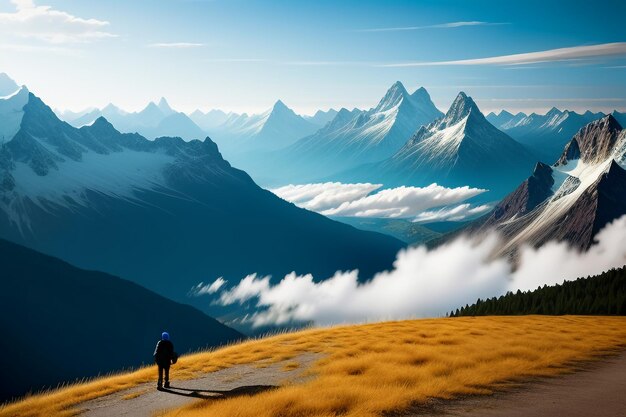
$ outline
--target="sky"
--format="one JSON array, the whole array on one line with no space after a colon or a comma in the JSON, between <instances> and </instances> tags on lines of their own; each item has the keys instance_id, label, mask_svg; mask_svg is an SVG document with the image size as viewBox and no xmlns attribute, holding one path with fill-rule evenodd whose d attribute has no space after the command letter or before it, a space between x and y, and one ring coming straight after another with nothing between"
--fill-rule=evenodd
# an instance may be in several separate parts
<instances>
[{"instance_id":1,"label":"sky","mask_svg":"<svg viewBox=\"0 0 626 417\"><path fill-rule=\"evenodd\" d=\"M91 106L102 107L111 102L128 110L139 110L149 101L165 96L174 108L187 112L217 108L230 111L256 113L266 110L279 98L298 113L310 114L319 109L374 106L393 82L400 79L410 91L424 85L439 108L444 112L461 89L473 97L484 112L499 110L544 112L554 106L567 110L626 111L626 2L621 0L598 3L586 1L453 1L335 0L329 1L255 0L0 0L0 70L23 84L54 108L78 110Z\"/></svg>"}]
</instances>

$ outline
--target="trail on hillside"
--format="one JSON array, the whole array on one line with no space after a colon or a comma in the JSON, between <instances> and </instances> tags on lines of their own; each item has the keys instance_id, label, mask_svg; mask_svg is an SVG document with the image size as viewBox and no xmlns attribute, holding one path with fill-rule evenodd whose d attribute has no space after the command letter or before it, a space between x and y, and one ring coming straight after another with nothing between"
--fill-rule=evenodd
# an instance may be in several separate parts
<instances>
[{"instance_id":1,"label":"trail on hillside","mask_svg":"<svg viewBox=\"0 0 626 417\"><path fill-rule=\"evenodd\" d=\"M542 378L522 384L517 388L486 396L474 396L457 400L433 400L407 413L407 417L445 417L449 416L480 417L587 417L593 415L608 417L623 417L626 409L626 352L618 356L605 358L599 361L585 364L578 371L571 374L547 378ZM192 380L176 380L176 372L172 367L172 386L169 390L157 391L154 383L145 384L107 396L83 403L79 407L82 417L129 416L152 416L166 410L176 408L198 400L215 400L259 393L276 388L287 382L298 383L308 378L306 371L320 356L315 354L306 354L285 362L281 362L262 367L258 364L240 365L207 374ZM297 362L298 366L293 369L284 365Z\"/></svg>"},{"instance_id":2,"label":"trail on hillside","mask_svg":"<svg viewBox=\"0 0 626 417\"><path fill-rule=\"evenodd\" d=\"M319 359L320 355L316 354L304 354L290 360L267 365L259 364L239 365L203 375L199 378L188 380L177 380L175 364L171 369L171 388L160 391L156 390L156 366L155 370L155 379L153 383L144 384L106 396L85 402L77 406L81 417L107 417L114 416L153 417L156 413L166 410L179 407L198 400L214 400L258 393L273 389L287 382L303 382L307 377L306 372L312 363ZM299 365L294 368L285 366L294 363Z\"/></svg>"}]
</instances>

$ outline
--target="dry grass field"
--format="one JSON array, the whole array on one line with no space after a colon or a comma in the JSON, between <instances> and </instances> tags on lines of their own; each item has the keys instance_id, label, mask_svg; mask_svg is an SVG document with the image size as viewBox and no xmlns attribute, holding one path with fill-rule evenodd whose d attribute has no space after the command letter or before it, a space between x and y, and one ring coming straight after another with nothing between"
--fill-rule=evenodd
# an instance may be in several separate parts
<instances>
[{"instance_id":1,"label":"dry grass field","mask_svg":"<svg viewBox=\"0 0 626 417\"><path fill-rule=\"evenodd\" d=\"M321 354L321 359L306 371L313 377L302 383L288 385L252 396L195 402L175 410L164 410L163 416L237 416L241 417L316 416L378 416L405 410L430 398L446 399L469 394L484 394L533 377L550 376L574 370L577 364L624 349L626 341L626 317L524 316L508 317L449 318L401 321L307 330L250 341L216 350L182 357L173 372L176 378L192 379L202 374L242 364L252 364L261 367L269 363L284 363L282 370L299 366L291 359L308 352ZM154 379L155 370L150 366L131 373L113 376L29 397L0 409L0 416L69 416L78 414L82 402L129 388Z\"/></svg>"}]
</instances>

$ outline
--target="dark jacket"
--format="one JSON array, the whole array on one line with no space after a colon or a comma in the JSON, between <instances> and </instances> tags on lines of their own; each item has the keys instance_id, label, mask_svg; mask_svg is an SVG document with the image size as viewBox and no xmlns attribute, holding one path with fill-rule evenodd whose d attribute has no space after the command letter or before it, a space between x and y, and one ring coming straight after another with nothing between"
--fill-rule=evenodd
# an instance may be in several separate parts
<instances>
[{"instance_id":1,"label":"dark jacket","mask_svg":"<svg viewBox=\"0 0 626 417\"><path fill-rule=\"evenodd\" d=\"M174 347L172 342L168 340L160 340L157 344L153 355L156 363L160 366L165 367L169 367L174 356Z\"/></svg>"}]
</instances>

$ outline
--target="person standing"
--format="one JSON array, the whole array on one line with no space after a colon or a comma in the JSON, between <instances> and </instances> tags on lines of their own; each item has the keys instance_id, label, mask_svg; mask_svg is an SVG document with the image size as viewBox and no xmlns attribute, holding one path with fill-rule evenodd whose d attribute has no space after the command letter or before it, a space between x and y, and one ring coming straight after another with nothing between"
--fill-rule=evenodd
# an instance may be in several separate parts
<instances>
[{"instance_id":1,"label":"person standing","mask_svg":"<svg viewBox=\"0 0 626 417\"><path fill-rule=\"evenodd\" d=\"M154 360L158 367L158 378L157 389L170 388L169 377L170 366L175 358L174 345L170 340L170 336L168 332L163 332L161 336L161 340L158 341L153 355L154 356ZM163 383L163 373L165 375L164 386Z\"/></svg>"}]
</instances>

